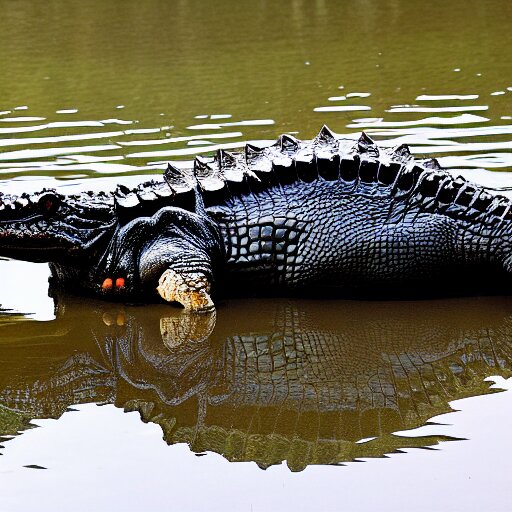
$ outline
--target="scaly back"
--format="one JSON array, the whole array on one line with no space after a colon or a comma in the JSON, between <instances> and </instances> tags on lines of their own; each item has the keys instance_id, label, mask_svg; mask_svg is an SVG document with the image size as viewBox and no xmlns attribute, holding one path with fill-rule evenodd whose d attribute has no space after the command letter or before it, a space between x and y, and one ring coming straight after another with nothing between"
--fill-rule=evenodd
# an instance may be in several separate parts
<instances>
[{"instance_id":1,"label":"scaly back","mask_svg":"<svg viewBox=\"0 0 512 512\"><path fill-rule=\"evenodd\" d=\"M223 204L229 197L258 193L273 187L285 187L290 184L309 183L319 180L337 182L342 193L372 197L390 197L397 205L393 215L400 215L410 209L441 214L465 221L493 225L512 218L512 203L506 197L490 193L487 189L470 182L460 176L455 178L441 167L435 159L419 161L414 159L407 145L401 145L392 149L379 148L364 132L357 141L339 138L325 126L312 141L301 141L289 135L282 135L273 145L262 148L249 144L240 152L219 151L212 157L196 157L192 169L181 169L170 164L164 173L164 181L148 181L133 189L120 185L113 195L119 209L131 217L141 210L156 210L160 205L173 204L189 209L194 208L195 189L198 188L207 206Z\"/></svg>"}]
</instances>

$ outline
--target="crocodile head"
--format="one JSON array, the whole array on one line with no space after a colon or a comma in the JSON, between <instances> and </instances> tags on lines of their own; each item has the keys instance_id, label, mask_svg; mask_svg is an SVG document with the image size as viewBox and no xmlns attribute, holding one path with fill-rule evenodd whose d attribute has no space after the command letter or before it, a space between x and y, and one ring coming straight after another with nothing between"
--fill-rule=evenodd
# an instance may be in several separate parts
<instances>
[{"instance_id":1,"label":"crocodile head","mask_svg":"<svg viewBox=\"0 0 512 512\"><path fill-rule=\"evenodd\" d=\"M107 299L135 302L162 298L167 301L180 303L188 310L206 312L214 309L210 295L215 267L222 255L223 245L215 225L202 208L197 213L174 207L157 207L149 205L140 209L132 220L119 218L119 209L110 193L87 193L76 195L64 195L55 190L46 189L34 194L23 194L19 196L0 194L0 256L33 262L50 262L52 288L100 296Z\"/></svg>"},{"instance_id":2,"label":"crocodile head","mask_svg":"<svg viewBox=\"0 0 512 512\"><path fill-rule=\"evenodd\" d=\"M87 252L93 250L99 240L112 230L114 220L113 209L106 194L91 195L87 194L65 196L52 189L46 189L33 194L12 195L0 194L0 256L35 262L70 262L78 258L83 259Z\"/></svg>"}]
</instances>

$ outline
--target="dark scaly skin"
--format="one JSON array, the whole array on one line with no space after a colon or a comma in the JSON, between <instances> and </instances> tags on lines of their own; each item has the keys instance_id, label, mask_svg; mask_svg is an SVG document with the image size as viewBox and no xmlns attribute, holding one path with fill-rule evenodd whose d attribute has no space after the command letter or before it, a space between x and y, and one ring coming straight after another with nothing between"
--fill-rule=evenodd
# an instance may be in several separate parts
<instances>
[{"instance_id":1,"label":"dark scaly skin","mask_svg":"<svg viewBox=\"0 0 512 512\"><path fill-rule=\"evenodd\" d=\"M364 133L357 142L337 139L325 126L314 140L305 143L284 135L272 146L262 149L247 145L243 153L220 152L213 158L196 158L193 172L169 166L162 182L146 182L134 189L119 187L114 194L65 196L49 190L33 196L0 197L0 255L36 261L51 261L54 284L74 291L99 294L111 298L142 301L157 297L155 290L160 278L159 295L171 301L176 299L192 310L203 306L186 298L201 292L207 298L211 287L245 294L263 290L267 293L327 291L363 296L420 295L510 290L512 211L510 200L441 170L435 160L416 162L405 145L391 150L379 148ZM170 274L164 287L161 279Z\"/></svg>"},{"instance_id":2,"label":"dark scaly skin","mask_svg":"<svg viewBox=\"0 0 512 512\"><path fill-rule=\"evenodd\" d=\"M468 267L474 264L484 269L486 264L491 263L491 256L479 250L485 243L476 237L472 240L472 253L466 256L463 249L466 225L446 217L410 212L398 223L389 223L385 221L394 202L389 197L371 198L344 194L340 183L315 182L311 184L289 185L284 193L278 189L263 205L259 197L235 198L229 206L231 213L227 219L219 222L228 249L227 276L235 284L245 280L253 286L267 287L268 285L293 288L343 289L347 291L377 292L392 293L392 288L409 287L417 283L434 284L454 272L460 277L467 275ZM237 233L232 244L231 232Z\"/></svg>"}]
</instances>

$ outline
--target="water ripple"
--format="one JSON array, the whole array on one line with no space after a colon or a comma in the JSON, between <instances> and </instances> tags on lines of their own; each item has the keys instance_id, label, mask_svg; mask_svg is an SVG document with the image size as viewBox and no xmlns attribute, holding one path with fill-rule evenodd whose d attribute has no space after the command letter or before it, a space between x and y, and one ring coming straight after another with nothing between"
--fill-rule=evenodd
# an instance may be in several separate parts
<instances>
[{"instance_id":1,"label":"water ripple","mask_svg":"<svg viewBox=\"0 0 512 512\"><path fill-rule=\"evenodd\" d=\"M416 101L438 101L465 100L469 100L478 99L480 95L476 94L458 95L453 94L437 95L430 95L424 94L416 97Z\"/></svg>"},{"instance_id":2,"label":"water ripple","mask_svg":"<svg viewBox=\"0 0 512 512\"><path fill-rule=\"evenodd\" d=\"M0 122L15 122L13 123L22 122L26 122L41 121L46 119L45 117L21 116L17 117L12 117L0 119Z\"/></svg>"},{"instance_id":3,"label":"water ripple","mask_svg":"<svg viewBox=\"0 0 512 512\"><path fill-rule=\"evenodd\" d=\"M489 107L485 105L473 105L469 106L462 106L432 107L410 106L400 106L392 107L385 112L394 113L398 112L405 113L429 113L452 112L479 111L486 111Z\"/></svg>"},{"instance_id":4,"label":"water ripple","mask_svg":"<svg viewBox=\"0 0 512 512\"><path fill-rule=\"evenodd\" d=\"M489 122L488 118L471 114L462 114L462 115L450 117L429 117L406 121L384 121L383 118L360 119L354 120L355 122L347 124L347 128L353 128L357 129L379 127L383 127L396 128L405 126L432 125L458 125L480 123Z\"/></svg>"},{"instance_id":5,"label":"water ripple","mask_svg":"<svg viewBox=\"0 0 512 512\"><path fill-rule=\"evenodd\" d=\"M242 137L244 133L240 132L227 132L225 133L217 133L202 135L197 135L177 137L173 137L161 139L138 140L132 141L123 142L119 142L119 145L124 146L136 146L140 145L144 146L151 145L160 145L172 143L186 142L190 142L196 140L200 140L205 138L212 139L233 138Z\"/></svg>"},{"instance_id":6,"label":"water ripple","mask_svg":"<svg viewBox=\"0 0 512 512\"><path fill-rule=\"evenodd\" d=\"M56 148L33 149L5 152L0 154L0 160L14 160L29 159L42 158L50 156L54 156L84 152L92 152L112 150L118 148L118 146L113 144L109 145L81 146L76 147Z\"/></svg>"},{"instance_id":7,"label":"water ripple","mask_svg":"<svg viewBox=\"0 0 512 512\"><path fill-rule=\"evenodd\" d=\"M112 132L90 133L74 135L65 135L33 138L7 139L0 139L0 146L30 145L33 144L57 144L61 142L75 141L78 140L88 140L104 138L112 138L124 135L127 132L120 131ZM4 155L0 154L0 158Z\"/></svg>"},{"instance_id":8,"label":"water ripple","mask_svg":"<svg viewBox=\"0 0 512 512\"><path fill-rule=\"evenodd\" d=\"M275 121L271 119L256 119L252 120L245 120L233 122L219 123L208 123L188 126L187 129L192 130L201 130L220 129L225 127L242 126L263 126L274 125Z\"/></svg>"},{"instance_id":9,"label":"water ripple","mask_svg":"<svg viewBox=\"0 0 512 512\"><path fill-rule=\"evenodd\" d=\"M80 109L65 106L52 112L38 112L33 116L15 116L12 109L0 112L0 120L5 124L0 129L0 148L14 148L0 153L0 174L6 179L33 179L44 176L53 176L61 180L81 180L87 177L111 176L120 182L120 177L159 172L171 158L180 165L190 165L189 160L196 155L211 153L219 149L239 149L247 142L269 144L282 132L295 133L301 138L300 126L278 127L284 121L266 117L238 118L227 112L192 114L191 119L205 121L200 123L181 123L181 128L168 121L167 125L143 124L137 119L109 117L94 119L80 119ZM511 141L512 128L506 111L497 116L484 117L475 112L489 111L491 105L476 104L482 94L426 93L412 95L410 103L382 105L373 92L348 92L344 89L341 95L325 95L309 112L315 112L315 127L325 122L343 137L356 138L361 130L365 130L382 145L391 146L402 143L409 144L413 153L420 155L435 154L444 166L469 173L476 176L480 169L506 170L512 168ZM371 110L376 114L372 117L355 117L352 113ZM364 99L365 104L347 104L348 100ZM74 119L60 121L56 116L73 115ZM323 106L322 100L332 104ZM115 109L125 108L120 103ZM37 131L41 136L30 136Z\"/></svg>"},{"instance_id":10,"label":"water ripple","mask_svg":"<svg viewBox=\"0 0 512 512\"><path fill-rule=\"evenodd\" d=\"M161 151L155 151L131 153L126 155L127 158L146 158L188 156L216 151L220 149L236 149L242 147L244 143L243 141L239 142L209 145L207 146L165 150Z\"/></svg>"},{"instance_id":11,"label":"water ripple","mask_svg":"<svg viewBox=\"0 0 512 512\"><path fill-rule=\"evenodd\" d=\"M315 112L341 112L360 111L364 111L371 110L371 106L361 105L339 105L335 106L326 106L313 108Z\"/></svg>"}]
</instances>

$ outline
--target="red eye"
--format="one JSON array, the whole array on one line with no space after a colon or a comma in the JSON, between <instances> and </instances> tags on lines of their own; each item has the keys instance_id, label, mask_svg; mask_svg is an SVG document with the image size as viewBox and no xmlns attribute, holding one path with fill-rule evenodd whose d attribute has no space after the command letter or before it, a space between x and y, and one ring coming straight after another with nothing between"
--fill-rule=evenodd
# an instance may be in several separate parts
<instances>
[{"instance_id":1,"label":"red eye","mask_svg":"<svg viewBox=\"0 0 512 512\"><path fill-rule=\"evenodd\" d=\"M53 205L53 201L51 199L47 199L44 204L45 209L48 211L50 211L52 209Z\"/></svg>"}]
</instances>

